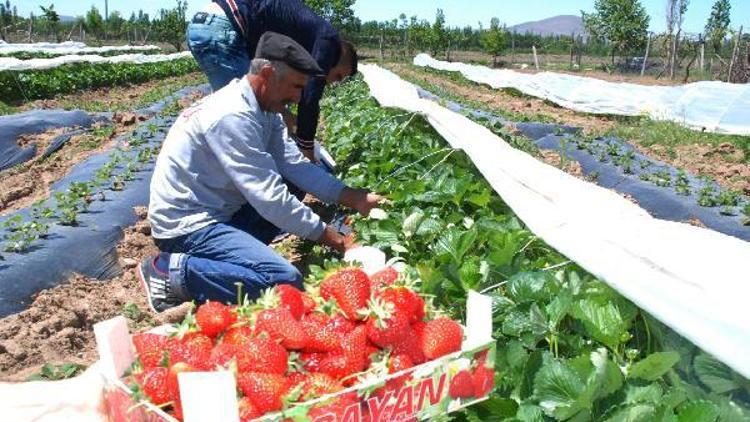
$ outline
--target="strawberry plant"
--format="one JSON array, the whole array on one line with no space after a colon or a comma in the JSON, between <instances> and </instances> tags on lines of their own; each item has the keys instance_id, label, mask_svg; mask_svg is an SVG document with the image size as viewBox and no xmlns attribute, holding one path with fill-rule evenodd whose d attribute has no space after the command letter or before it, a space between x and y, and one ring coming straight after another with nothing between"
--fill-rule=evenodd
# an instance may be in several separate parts
<instances>
[{"instance_id":1,"label":"strawberry plant","mask_svg":"<svg viewBox=\"0 0 750 422\"><path fill-rule=\"evenodd\" d=\"M76 195L72 193L59 192L55 192L54 196L57 202L58 222L63 225L70 226L76 226L78 223L77 217L80 210L81 205L83 201Z\"/></svg>"},{"instance_id":2,"label":"strawberry plant","mask_svg":"<svg viewBox=\"0 0 750 422\"><path fill-rule=\"evenodd\" d=\"M689 180L685 171L680 169L677 174L674 186L675 190L679 195L683 195L687 196L690 195L691 191L690 187Z\"/></svg>"},{"instance_id":3,"label":"strawberry plant","mask_svg":"<svg viewBox=\"0 0 750 422\"><path fill-rule=\"evenodd\" d=\"M68 64L48 69L13 71L0 71L0 97L5 101L26 101L51 97L76 91L106 86L121 86L174 76L183 75L198 70L197 62L191 57L160 62L138 64L132 63L78 63Z\"/></svg>"},{"instance_id":4,"label":"strawberry plant","mask_svg":"<svg viewBox=\"0 0 750 422\"><path fill-rule=\"evenodd\" d=\"M396 250L406 261L415 263L414 276L420 280L419 290L454 317L462 316L467 289L481 290L492 296L495 304L493 313L498 351L495 361L498 379L491 399L466 410L467 420L548 420L626 420L640 417L644 420L668 419L693 420L694 413L721 414L724 420L749 419L750 390L743 378L711 358L710 364L698 357L707 355L531 234L482 178L467 157L458 151L443 161L445 142L420 118L403 127L407 119L368 100L366 86L359 81L337 87L323 102L322 112L325 117L327 146L343 171L342 178L351 185L374 186L393 201L383 220L354 219L353 229L361 243ZM673 178L664 170L641 176L659 186L670 186ZM610 143L599 159L623 156L618 146ZM456 389L457 394L469 394L467 377ZM732 394L719 393L724 382L732 385ZM723 381L715 383L710 374L715 374Z\"/></svg>"}]
</instances>

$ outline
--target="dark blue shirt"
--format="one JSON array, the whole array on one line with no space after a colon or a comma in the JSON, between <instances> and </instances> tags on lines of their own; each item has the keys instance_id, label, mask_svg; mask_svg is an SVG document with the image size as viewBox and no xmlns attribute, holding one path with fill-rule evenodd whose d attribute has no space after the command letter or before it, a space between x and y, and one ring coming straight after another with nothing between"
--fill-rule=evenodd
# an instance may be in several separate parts
<instances>
[{"instance_id":1,"label":"dark blue shirt","mask_svg":"<svg viewBox=\"0 0 750 422\"><path fill-rule=\"evenodd\" d=\"M249 58L254 57L256 48L261 35L267 31L274 31L288 36L307 49L326 75L338 62L341 52L340 40L337 32L329 22L317 15L300 0L212 0L222 7L237 31L245 37ZM297 134L303 141L300 146L310 148L315 137L320 110L319 103L326 83L324 78L311 78L304 90L298 107Z\"/></svg>"}]
</instances>

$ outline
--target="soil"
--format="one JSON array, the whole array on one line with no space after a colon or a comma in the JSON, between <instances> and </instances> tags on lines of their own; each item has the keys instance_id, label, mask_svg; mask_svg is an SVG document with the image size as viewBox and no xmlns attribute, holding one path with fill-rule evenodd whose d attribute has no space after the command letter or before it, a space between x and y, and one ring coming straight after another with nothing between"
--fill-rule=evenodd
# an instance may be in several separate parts
<instances>
[{"instance_id":1,"label":"soil","mask_svg":"<svg viewBox=\"0 0 750 422\"><path fill-rule=\"evenodd\" d=\"M397 73L401 74L439 86L457 95L479 102L492 109L503 110L530 116L539 115L547 117L557 122L583 128L584 133L596 133L611 128L615 123L612 119L598 116L580 114L560 107L540 99L528 97L521 97L510 94L502 90L498 90L482 85L468 86L428 73L415 70L410 65L390 63L384 66Z\"/></svg>"},{"instance_id":2,"label":"soil","mask_svg":"<svg viewBox=\"0 0 750 422\"><path fill-rule=\"evenodd\" d=\"M0 379L7 381L21 381L37 371L45 363L73 363L88 365L98 359L92 326L96 323L123 313L126 306L130 309L128 313L131 330L161 323L148 309L144 295L141 291L137 280L136 271L137 264L148 255L156 253L157 249L150 236L150 227L145 219L147 210L141 207L134 210L142 220L125 230L124 239L117 245L117 253L123 269L123 275L107 281L98 280L76 275L65 283L39 293L28 309L0 320Z\"/></svg>"},{"instance_id":3,"label":"soil","mask_svg":"<svg viewBox=\"0 0 750 422\"><path fill-rule=\"evenodd\" d=\"M384 65L394 72L439 86L470 100L481 102L491 109L506 110L530 116L539 115L546 116L560 123L581 127L584 134L593 135L603 133L621 123L607 117L577 113L554 105L542 100L533 98L519 98L503 91L480 85L469 87L435 75L415 70L410 65L392 63ZM750 163L742 150L729 142L716 146L702 144L682 145L669 149L660 145L645 146L640 144L638 139L628 139L643 154L698 175L706 175L725 187L742 192L746 195L750 195ZM555 159L544 161L554 165Z\"/></svg>"},{"instance_id":4,"label":"soil","mask_svg":"<svg viewBox=\"0 0 750 422\"><path fill-rule=\"evenodd\" d=\"M683 145L674 147L669 153L666 148L659 145L644 147L636 144L637 148L644 154L658 158L676 167L684 169L694 174L708 176L720 184L724 186L750 196L750 165L743 151L730 143L723 143L719 146L701 145Z\"/></svg>"},{"instance_id":5,"label":"soil","mask_svg":"<svg viewBox=\"0 0 750 422\"><path fill-rule=\"evenodd\" d=\"M124 229L124 237L117 247L118 260L123 270L122 275L109 280L98 280L78 275L72 276L67 282L39 293L28 309L0 320L0 381L25 381L30 376L38 372L45 363L59 364L72 363L88 366L99 359L92 328L95 323L125 314L131 332L168 323L180 322L192 306L189 302L165 312L154 314L148 307L137 277L137 266L145 259L159 252L153 241L145 207L137 207L133 210L140 220L134 226ZM308 265L301 250L309 244L292 234L270 246L306 275ZM328 222L332 214L319 202L308 196L305 201Z\"/></svg>"},{"instance_id":6,"label":"soil","mask_svg":"<svg viewBox=\"0 0 750 422\"><path fill-rule=\"evenodd\" d=\"M51 186L67 174L73 166L91 156L111 149L116 143L114 139L119 136L133 131L135 124L147 119L149 115L137 115L131 112L123 112L113 115L114 131L105 138L89 133L74 136L57 151L45 159L40 158L54 137L71 130L70 128L60 128L33 135L23 135L18 141L19 145L27 145L33 142L37 143L37 153L35 158L25 163L0 173L0 216L28 206L41 199L45 199L50 196ZM179 100L181 108L186 107L202 96L201 91L195 91Z\"/></svg>"}]
</instances>

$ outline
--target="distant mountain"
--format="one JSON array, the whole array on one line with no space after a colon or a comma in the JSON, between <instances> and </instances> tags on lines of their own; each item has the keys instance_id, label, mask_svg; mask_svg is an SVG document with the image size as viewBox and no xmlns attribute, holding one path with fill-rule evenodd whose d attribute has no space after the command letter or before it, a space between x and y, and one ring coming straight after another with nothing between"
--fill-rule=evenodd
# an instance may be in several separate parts
<instances>
[{"instance_id":1,"label":"distant mountain","mask_svg":"<svg viewBox=\"0 0 750 422\"><path fill-rule=\"evenodd\" d=\"M73 22L77 19L75 16L68 16L61 15L59 16L61 24L62 23Z\"/></svg>"},{"instance_id":2,"label":"distant mountain","mask_svg":"<svg viewBox=\"0 0 750 422\"><path fill-rule=\"evenodd\" d=\"M570 35L571 33L580 34L584 34L583 22L581 16L571 15L560 15L538 21L528 22L513 26L508 28L509 31L514 31L517 33L525 33L529 32L541 35Z\"/></svg>"}]
</instances>

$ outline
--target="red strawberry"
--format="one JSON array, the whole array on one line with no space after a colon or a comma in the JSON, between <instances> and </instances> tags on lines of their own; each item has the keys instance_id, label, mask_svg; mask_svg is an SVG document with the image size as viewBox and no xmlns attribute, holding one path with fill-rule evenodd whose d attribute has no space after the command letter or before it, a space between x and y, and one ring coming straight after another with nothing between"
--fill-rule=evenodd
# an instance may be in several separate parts
<instances>
[{"instance_id":1,"label":"red strawberry","mask_svg":"<svg viewBox=\"0 0 750 422\"><path fill-rule=\"evenodd\" d=\"M159 366L163 359L166 350L166 346L169 341L168 337L152 333L137 333L132 336L132 342L141 361L141 362L145 368L149 368Z\"/></svg>"},{"instance_id":2,"label":"red strawberry","mask_svg":"<svg viewBox=\"0 0 750 422\"><path fill-rule=\"evenodd\" d=\"M422 348L425 356L429 361L440 357L460 350L463 337L463 329L458 323L448 318L440 317L427 323L422 334Z\"/></svg>"},{"instance_id":3,"label":"red strawberry","mask_svg":"<svg viewBox=\"0 0 750 422\"><path fill-rule=\"evenodd\" d=\"M242 373L237 376L237 383L239 388L243 393L255 406L258 412L262 414L269 412L280 410L282 406L282 397L286 394L288 387L287 379L283 376L276 374L250 372Z\"/></svg>"},{"instance_id":4,"label":"red strawberry","mask_svg":"<svg viewBox=\"0 0 750 422\"><path fill-rule=\"evenodd\" d=\"M248 397L243 397L238 400L240 422L249 422L262 416L262 414L256 407Z\"/></svg>"},{"instance_id":5,"label":"red strawberry","mask_svg":"<svg viewBox=\"0 0 750 422\"><path fill-rule=\"evenodd\" d=\"M253 331L252 327L245 325L243 325L238 327L232 328L225 332L224 336L222 338L222 342L232 344L239 346L245 345L249 342L254 338Z\"/></svg>"},{"instance_id":6,"label":"red strawberry","mask_svg":"<svg viewBox=\"0 0 750 422\"><path fill-rule=\"evenodd\" d=\"M421 337L413 326L406 329L402 338L394 344L393 351L394 354L406 354L414 364L420 364L426 361L422 348Z\"/></svg>"},{"instance_id":7,"label":"red strawberry","mask_svg":"<svg viewBox=\"0 0 750 422\"><path fill-rule=\"evenodd\" d=\"M256 322L256 333L266 332L274 339L278 339L285 348L292 350L299 350L305 347L307 340L307 336L300 322L296 320L289 310L283 306L279 308L271 309L262 311L258 314Z\"/></svg>"},{"instance_id":8,"label":"red strawberry","mask_svg":"<svg viewBox=\"0 0 750 422\"><path fill-rule=\"evenodd\" d=\"M315 373L308 375L304 381L302 393L303 398L306 400L321 396L327 394L332 394L344 389L343 385L333 378L326 374L320 373Z\"/></svg>"},{"instance_id":9,"label":"red strawberry","mask_svg":"<svg viewBox=\"0 0 750 422\"><path fill-rule=\"evenodd\" d=\"M288 386L290 390L298 386L299 385L304 383L308 376L308 375L302 372L291 372L287 377Z\"/></svg>"},{"instance_id":10,"label":"red strawberry","mask_svg":"<svg viewBox=\"0 0 750 422\"><path fill-rule=\"evenodd\" d=\"M302 297L303 305L305 314L310 313L315 310L317 306L315 300L308 294L303 292Z\"/></svg>"},{"instance_id":11,"label":"red strawberry","mask_svg":"<svg viewBox=\"0 0 750 422\"><path fill-rule=\"evenodd\" d=\"M408 355L404 354L396 354L390 359L389 364L389 374L399 372L410 368L414 366L412 361Z\"/></svg>"},{"instance_id":12,"label":"red strawberry","mask_svg":"<svg viewBox=\"0 0 750 422\"><path fill-rule=\"evenodd\" d=\"M177 338L171 338L167 346L170 364L174 364L178 362L183 362L204 370L210 369L210 357L213 346L213 341L206 335L199 333L187 333L181 339Z\"/></svg>"},{"instance_id":13,"label":"red strawberry","mask_svg":"<svg viewBox=\"0 0 750 422\"><path fill-rule=\"evenodd\" d=\"M374 291L379 290L384 287L392 284L398 279L399 273L392 267L387 267L370 276L371 288Z\"/></svg>"},{"instance_id":14,"label":"red strawberry","mask_svg":"<svg viewBox=\"0 0 750 422\"><path fill-rule=\"evenodd\" d=\"M155 367L153 368L148 368L144 371L142 387L144 392L151 402L157 405L164 404L171 401L172 399L167 386L168 369L163 367Z\"/></svg>"},{"instance_id":15,"label":"red strawberry","mask_svg":"<svg viewBox=\"0 0 750 422\"><path fill-rule=\"evenodd\" d=\"M301 316L305 313L305 307L301 291L293 286L288 284L282 284L275 286L275 292L280 296L281 306L288 308L294 317L299 320Z\"/></svg>"},{"instance_id":16,"label":"red strawberry","mask_svg":"<svg viewBox=\"0 0 750 422\"><path fill-rule=\"evenodd\" d=\"M324 314L320 313L313 313L302 316L301 325L308 336L304 351L307 352L329 352L338 348L340 344L343 334L337 331L331 318Z\"/></svg>"},{"instance_id":17,"label":"red strawberry","mask_svg":"<svg viewBox=\"0 0 750 422\"><path fill-rule=\"evenodd\" d=\"M407 331L410 327L409 322L409 316L397 310L390 312L385 312L384 314L368 317L366 322L368 338L372 343L382 348L391 347L403 339Z\"/></svg>"},{"instance_id":18,"label":"red strawberry","mask_svg":"<svg viewBox=\"0 0 750 422\"><path fill-rule=\"evenodd\" d=\"M212 349L210 357L210 365L213 367L219 366L223 367L227 367L232 360L236 360L238 353L242 353L240 346L227 343L219 343Z\"/></svg>"},{"instance_id":19,"label":"red strawberry","mask_svg":"<svg viewBox=\"0 0 750 422\"><path fill-rule=\"evenodd\" d=\"M325 357L320 364L320 371L329 375L336 379L340 379L361 371L365 369L367 346L367 335L365 325L360 325L345 337L341 344L341 348ZM349 383L356 380L350 379Z\"/></svg>"},{"instance_id":20,"label":"red strawberry","mask_svg":"<svg viewBox=\"0 0 750 422\"><path fill-rule=\"evenodd\" d=\"M300 353L300 360L304 363L303 368L309 372L320 372L321 367L320 366L321 362L327 357L327 353Z\"/></svg>"},{"instance_id":21,"label":"red strawberry","mask_svg":"<svg viewBox=\"0 0 750 422\"><path fill-rule=\"evenodd\" d=\"M232 314L229 307L218 302L207 301L206 303L200 306L196 312L195 317L196 322L199 327L201 332L213 338L222 332L232 324L236 318Z\"/></svg>"},{"instance_id":22,"label":"red strawberry","mask_svg":"<svg viewBox=\"0 0 750 422\"><path fill-rule=\"evenodd\" d=\"M482 397L488 395L492 391L494 384L494 370L490 369L483 365L479 365L475 370L472 376L474 391L476 397Z\"/></svg>"},{"instance_id":23,"label":"red strawberry","mask_svg":"<svg viewBox=\"0 0 750 422\"><path fill-rule=\"evenodd\" d=\"M286 374L288 363L288 352L282 345L265 336L261 336L251 340L242 346L244 350L238 356L238 370L241 372L258 372L273 373L281 375Z\"/></svg>"},{"instance_id":24,"label":"red strawberry","mask_svg":"<svg viewBox=\"0 0 750 422\"><path fill-rule=\"evenodd\" d=\"M480 352L479 352L474 355L474 359L476 360L479 365L483 365L486 361L488 350L484 350Z\"/></svg>"},{"instance_id":25,"label":"red strawberry","mask_svg":"<svg viewBox=\"0 0 750 422\"><path fill-rule=\"evenodd\" d=\"M413 291L408 288L399 286L399 287L386 288L380 295L382 299L393 304L397 310L398 310L409 316L409 322L412 323L423 320L425 313L425 304L422 298Z\"/></svg>"},{"instance_id":26,"label":"red strawberry","mask_svg":"<svg viewBox=\"0 0 750 422\"><path fill-rule=\"evenodd\" d=\"M464 399L469 398L474 396L474 389L472 375L468 370L461 370L451 380L449 388L449 396L454 399L460 398Z\"/></svg>"},{"instance_id":27,"label":"red strawberry","mask_svg":"<svg viewBox=\"0 0 750 422\"><path fill-rule=\"evenodd\" d=\"M341 269L324 279L320 287L320 295L326 300L333 298L349 320L358 320L363 318L359 315L359 311L365 309L370 295L370 283L366 274L361 269L353 267Z\"/></svg>"}]
</instances>

